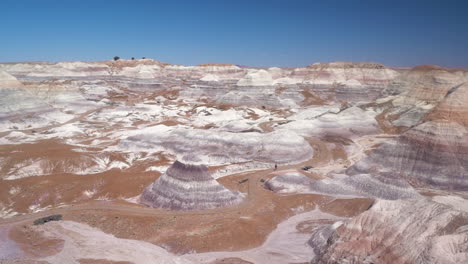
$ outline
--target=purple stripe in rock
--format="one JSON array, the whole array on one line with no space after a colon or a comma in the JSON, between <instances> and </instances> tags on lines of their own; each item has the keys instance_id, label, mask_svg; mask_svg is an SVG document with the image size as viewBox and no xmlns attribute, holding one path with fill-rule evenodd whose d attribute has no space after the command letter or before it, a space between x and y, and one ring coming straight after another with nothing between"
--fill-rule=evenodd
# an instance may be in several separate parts
<instances>
[{"instance_id":1,"label":"purple stripe in rock","mask_svg":"<svg viewBox=\"0 0 468 264\"><path fill-rule=\"evenodd\" d=\"M242 202L244 195L238 192L234 192L226 188L211 177L207 167L202 165L196 165L186 164L176 161L163 175L152 184L146 188L141 197L142 203L154 208L158 208L174 210L185 210L212 209L236 205Z\"/></svg>"}]
</instances>

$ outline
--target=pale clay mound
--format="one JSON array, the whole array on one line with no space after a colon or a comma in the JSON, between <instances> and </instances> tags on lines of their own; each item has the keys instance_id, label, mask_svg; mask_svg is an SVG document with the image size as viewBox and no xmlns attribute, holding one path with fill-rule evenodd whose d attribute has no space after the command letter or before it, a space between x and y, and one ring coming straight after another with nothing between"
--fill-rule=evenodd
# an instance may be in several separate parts
<instances>
[{"instance_id":1,"label":"pale clay mound","mask_svg":"<svg viewBox=\"0 0 468 264\"><path fill-rule=\"evenodd\" d=\"M397 178L385 178L380 176L368 175L358 175L350 176L342 174L340 175L333 175L333 177L320 180L315 180L298 173L290 173L277 176L269 180L265 184L266 188L280 194L308 193L323 194L345 197L366 197L392 200L413 198L419 196L417 193L408 183Z\"/></svg>"},{"instance_id":2,"label":"pale clay mound","mask_svg":"<svg viewBox=\"0 0 468 264\"><path fill-rule=\"evenodd\" d=\"M297 163L310 159L314 151L307 142L301 137L292 132L285 130L277 131L266 134L256 132L234 133L221 131L215 132L208 130L186 129L175 129L164 127L152 127L148 129L144 129L121 141L120 146L121 149L152 151L167 150L181 158L188 153L194 153L203 160L205 164L214 165L228 164L236 162L257 161L280 164Z\"/></svg>"}]
</instances>

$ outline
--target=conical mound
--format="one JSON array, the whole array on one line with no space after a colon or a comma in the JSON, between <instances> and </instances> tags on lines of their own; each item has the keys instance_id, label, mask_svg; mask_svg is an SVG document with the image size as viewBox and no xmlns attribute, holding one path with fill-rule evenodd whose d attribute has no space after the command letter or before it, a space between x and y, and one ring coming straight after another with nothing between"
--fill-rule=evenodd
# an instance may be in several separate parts
<instances>
[{"instance_id":1,"label":"conical mound","mask_svg":"<svg viewBox=\"0 0 468 264\"><path fill-rule=\"evenodd\" d=\"M232 191L226 188L211 177L207 167L202 165L191 165L176 161L164 174L153 183L145 189L141 197L141 202L153 208L160 208L174 210L185 210L212 209L230 206L238 204L242 201L243 197L241 193Z\"/></svg>"}]
</instances>

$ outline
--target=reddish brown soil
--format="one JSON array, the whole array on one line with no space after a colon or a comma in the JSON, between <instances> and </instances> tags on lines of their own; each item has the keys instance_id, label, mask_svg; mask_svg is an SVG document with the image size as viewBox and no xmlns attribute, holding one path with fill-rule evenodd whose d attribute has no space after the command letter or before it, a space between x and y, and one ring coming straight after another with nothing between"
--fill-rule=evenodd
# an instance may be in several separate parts
<instances>
[{"instance_id":1,"label":"reddish brown soil","mask_svg":"<svg viewBox=\"0 0 468 264\"><path fill-rule=\"evenodd\" d=\"M14 211L27 212L29 206L36 203L43 207L49 205L55 206L61 203L75 204L75 206L55 209L31 215L26 215L18 221L12 236L15 241L25 244L25 251L32 255L42 251L46 254L52 254L52 248L60 248L61 240L45 239L41 240L38 234L34 234L39 242L28 242L28 227L34 219L51 214L62 214L64 219L85 223L121 238L143 240L166 248L175 253L222 251L244 250L260 246L279 223L300 212L312 210L318 206L323 211L341 216L353 216L367 209L372 201L364 199L347 200L312 194L301 194L280 196L264 189L260 180L270 178L284 170L296 169L306 164L317 166L328 163L335 156L327 148L326 144L317 139L309 138L309 142L316 151L312 159L302 164L281 166L273 173L273 169L229 176L219 179L220 183L233 190L238 190L248 194L245 202L236 207L213 210L186 212L176 212L152 209L117 201L121 197L131 197L141 194L144 188L156 179L160 174L143 171L149 164L137 165L126 171L114 170L103 173L88 175L55 174L48 176L31 177L9 181L2 181L0 188L0 201L7 204L15 200ZM4 153L14 153L16 159L39 155L45 151L46 156L57 159L80 154L71 151L69 146L51 141L9 147ZM104 196L114 201L110 202L91 202L91 198L85 196L82 191L95 189L94 198ZM21 186L21 192L15 195L8 195L11 188ZM91 263L85 261L102 261L83 259L84 263ZM13 152L19 148L23 152ZM163 159L162 164L166 165L167 161ZM244 178L249 181L240 183ZM299 227L306 231L308 227Z\"/></svg>"},{"instance_id":2,"label":"reddish brown soil","mask_svg":"<svg viewBox=\"0 0 468 264\"><path fill-rule=\"evenodd\" d=\"M144 168L150 165L160 166L169 163L166 159L161 158L159 162L148 164L144 162L127 170L122 171L117 169L95 174L85 175L78 175L63 173L54 173L50 175L29 177L13 180L0 180L0 203L7 205L13 203L12 209L17 212L27 213L30 206L35 205L42 207L50 206L54 207L60 204L71 204L101 197L106 197L113 200L123 197L131 197L139 195L145 187L159 177L159 172L144 172ZM62 166L69 166L81 162L82 155L89 155L85 153L72 151L72 147L52 140L47 140L32 144L13 145L5 146L0 152L0 157L12 158L12 164L31 158L42 158L46 157L49 165L57 164L52 171L63 171ZM110 156L110 160L124 160L120 155L116 154ZM87 197L83 192L87 190L96 192L91 197ZM19 193L10 194L11 189L19 188ZM7 163L3 168L4 172L11 165Z\"/></svg>"},{"instance_id":3,"label":"reddish brown soil","mask_svg":"<svg viewBox=\"0 0 468 264\"><path fill-rule=\"evenodd\" d=\"M299 195L280 197L268 191L259 189L256 199L245 208L211 214L198 213L179 215L158 216L154 217L150 216L144 217L135 215L90 211L69 214L67 219L85 223L100 228L105 232L114 234L118 237L144 240L167 248L176 253L184 253L194 250L198 252L234 250L240 250L247 249L261 245L267 236L275 228L277 224L294 214L293 208L302 207L306 210L312 210L315 206L315 202L323 198L318 195Z\"/></svg>"},{"instance_id":4,"label":"reddish brown soil","mask_svg":"<svg viewBox=\"0 0 468 264\"><path fill-rule=\"evenodd\" d=\"M214 261L209 263L210 264L254 264L254 263L240 259L241 258L225 258L223 259L218 259Z\"/></svg>"},{"instance_id":5,"label":"reddish brown soil","mask_svg":"<svg viewBox=\"0 0 468 264\"><path fill-rule=\"evenodd\" d=\"M400 134L409 128L406 127L396 126L395 126L390 122L399 118L399 115L388 115L388 110L386 110L376 116L376 120L379 126L379 127L384 133L389 134Z\"/></svg>"},{"instance_id":6,"label":"reddish brown soil","mask_svg":"<svg viewBox=\"0 0 468 264\"><path fill-rule=\"evenodd\" d=\"M123 261L114 261L102 259L93 259L81 258L83 259L79 259L79 263L82 264L133 264L133 262Z\"/></svg>"},{"instance_id":7,"label":"reddish brown soil","mask_svg":"<svg viewBox=\"0 0 468 264\"><path fill-rule=\"evenodd\" d=\"M142 215L137 207L132 211L84 210L62 210L65 219L85 223L121 238L136 239L151 242L164 247L175 253L185 253L194 250L198 252L242 250L260 246L271 232L275 229L277 224L297 213L298 209L306 211L314 209L318 205L323 211L343 216L350 216L358 214L369 207L369 201L362 199L347 200L341 199L337 200L327 196L308 194L279 196L261 187L260 178L269 178L274 174L259 174L253 173L249 174L223 178L218 181L230 188L245 191L250 187L248 200L242 206L217 210L186 212L157 211L153 209L146 209L156 215ZM238 184L239 180L245 177L249 178L248 183ZM113 206L119 208L125 208L124 204Z\"/></svg>"},{"instance_id":8,"label":"reddish brown soil","mask_svg":"<svg viewBox=\"0 0 468 264\"><path fill-rule=\"evenodd\" d=\"M304 105L324 105L325 103L325 101L308 89L306 91L306 89L299 92L305 97L303 98L305 98L303 102Z\"/></svg>"},{"instance_id":9,"label":"reddish brown soil","mask_svg":"<svg viewBox=\"0 0 468 264\"><path fill-rule=\"evenodd\" d=\"M20 245L21 249L28 257L39 258L43 258L49 256L54 255L60 252L64 245L64 240L52 238L48 238L43 236L40 231L36 231L32 226L28 225L19 225L12 228L9 234L10 238Z\"/></svg>"},{"instance_id":10,"label":"reddish brown soil","mask_svg":"<svg viewBox=\"0 0 468 264\"><path fill-rule=\"evenodd\" d=\"M356 198L352 199L336 199L328 203L322 205L320 208L323 212L326 212L337 216L346 217L353 217L370 208L374 202L374 200L369 198Z\"/></svg>"},{"instance_id":11,"label":"reddish brown soil","mask_svg":"<svg viewBox=\"0 0 468 264\"><path fill-rule=\"evenodd\" d=\"M321 139L327 142L334 143L335 143L347 146L347 145L351 145L353 142L352 140L347 138L333 135L326 135Z\"/></svg>"},{"instance_id":12,"label":"reddish brown soil","mask_svg":"<svg viewBox=\"0 0 468 264\"><path fill-rule=\"evenodd\" d=\"M280 86L275 89L275 94L279 95L280 94L284 91L288 89L285 87Z\"/></svg>"},{"instance_id":13,"label":"reddish brown soil","mask_svg":"<svg viewBox=\"0 0 468 264\"><path fill-rule=\"evenodd\" d=\"M57 206L62 203L71 204L101 197L112 200L118 199L121 197L132 197L141 194L144 188L157 179L159 173L155 172L146 173L124 172L117 170L113 170L102 173L89 175L57 174L48 176L31 177L10 181L4 181L0 186L0 198L4 205L14 201L13 210L17 212L28 212L28 208L32 205L40 205L40 207L53 206ZM9 190L14 187L20 187L21 191L15 195L9 195ZM84 193L85 190L94 190L97 192L91 197L87 197Z\"/></svg>"},{"instance_id":14,"label":"reddish brown soil","mask_svg":"<svg viewBox=\"0 0 468 264\"><path fill-rule=\"evenodd\" d=\"M45 261L27 260L21 260L17 259L19 260L0 260L0 263L3 264L49 264L49 262Z\"/></svg>"},{"instance_id":15,"label":"reddish brown soil","mask_svg":"<svg viewBox=\"0 0 468 264\"><path fill-rule=\"evenodd\" d=\"M309 220L299 223L296 227L297 231L300 233L312 233L318 226L326 224L332 224L336 221L329 219L321 219L317 220Z\"/></svg>"},{"instance_id":16,"label":"reddish brown soil","mask_svg":"<svg viewBox=\"0 0 468 264\"><path fill-rule=\"evenodd\" d=\"M347 158L347 156L346 152L343 147L339 145L335 145L335 147L330 150L332 155L333 160L337 161L338 160L346 160Z\"/></svg>"}]
</instances>

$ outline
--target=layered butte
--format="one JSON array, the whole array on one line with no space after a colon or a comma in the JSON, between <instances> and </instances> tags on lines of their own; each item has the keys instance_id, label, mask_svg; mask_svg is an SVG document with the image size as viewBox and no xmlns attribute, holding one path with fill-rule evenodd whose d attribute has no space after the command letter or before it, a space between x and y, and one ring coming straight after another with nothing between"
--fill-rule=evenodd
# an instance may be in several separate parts
<instances>
[{"instance_id":1,"label":"layered butte","mask_svg":"<svg viewBox=\"0 0 468 264\"><path fill-rule=\"evenodd\" d=\"M243 199L243 195L229 190L212 178L206 166L200 165L185 164L177 160L164 174L153 183L145 189L141 197L141 202L151 207L173 210L186 210L209 209L219 208L231 206L241 203Z\"/></svg>"}]
</instances>

